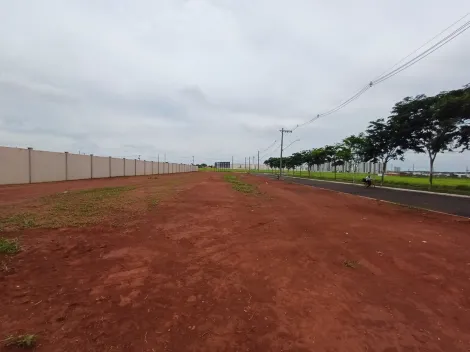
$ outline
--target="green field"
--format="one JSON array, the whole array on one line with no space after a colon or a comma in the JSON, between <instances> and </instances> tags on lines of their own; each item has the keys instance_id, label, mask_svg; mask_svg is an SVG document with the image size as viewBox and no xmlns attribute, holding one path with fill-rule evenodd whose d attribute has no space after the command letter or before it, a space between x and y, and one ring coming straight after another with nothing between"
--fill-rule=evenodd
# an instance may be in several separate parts
<instances>
[{"instance_id":1,"label":"green field","mask_svg":"<svg viewBox=\"0 0 470 352\"><path fill-rule=\"evenodd\" d=\"M435 192L470 195L470 178L453 178L435 177L433 180L433 186L431 190ZM391 187L405 188L429 191L429 181L427 177L409 176L385 176L384 181L384 186ZM357 174L337 172L336 175L336 181L356 183L360 183L362 178L366 176L366 174L356 173ZM335 174L332 172L311 172L310 178L335 181ZM308 172L306 171L298 171L294 172L290 171L288 172L283 172L283 175L301 177L309 177ZM218 171L226 172L246 172L249 170L239 169L227 169ZM381 177L374 175L371 177L376 181L376 185L380 185ZM206 168L204 169L200 169L200 171L217 171L213 168ZM273 173L271 170L260 170L259 173ZM257 172L257 170L251 170L251 172ZM277 169L274 173L280 172Z\"/></svg>"}]
</instances>

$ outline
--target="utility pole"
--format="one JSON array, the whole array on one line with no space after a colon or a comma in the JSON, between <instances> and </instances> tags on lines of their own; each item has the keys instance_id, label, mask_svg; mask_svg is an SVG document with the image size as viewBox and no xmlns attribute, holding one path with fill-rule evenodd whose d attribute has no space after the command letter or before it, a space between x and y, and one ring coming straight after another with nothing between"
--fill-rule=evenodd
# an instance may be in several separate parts
<instances>
[{"instance_id":1,"label":"utility pole","mask_svg":"<svg viewBox=\"0 0 470 352\"><path fill-rule=\"evenodd\" d=\"M232 171L234 168L233 161L233 157L232 155L232 160L231 167Z\"/></svg>"},{"instance_id":2,"label":"utility pole","mask_svg":"<svg viewBox=\"0 0 470 352\"><path fill-rule=\"evenodd\" d=\"M194 156L192 156L193 161L192 162L193 166L194 164Z\"/></svg>"},{"instance_id":3,"label":"utility pole","mask_svg":"<svg viewBox=\"0 0 470 352\"><path fill-rule=\"evenodd\" d=\"M280 169L279 178L283 177L282 176L282 166L283 148L283 139L284 133L292 133L292 130L286 130L283 128L280 130L281 134L281 140L280 157Z\"/></svg>"},{"instance_id":4,"label":"utility pole","mask_svg":"<svg viewBox=\"0 0 470 352\"><path fill-rule=\"evenodd\" d=\"M247 167L246 160L246 156L245 159L245 171L246 169L246 165Z\"/></svg>"},{"instance_id":5,"label":"utility pole","mask_svg":"<svg viewBox=\"0 0 470 352\"><path fill-rule=\"evenodd\" d=\"M260 152L258 150L258 173L260 170L260 161L259 156Z\"/></svg>"},{"instance_id":6,"label":"utility pole","mask_svg":"<svg viewBox=\"0 0 470 352\"><path fill-rule=\"evenodd\" d=\"M250 173L251 170L251 157L248 157L248 169Z\"/></svg>"}]
</instances>

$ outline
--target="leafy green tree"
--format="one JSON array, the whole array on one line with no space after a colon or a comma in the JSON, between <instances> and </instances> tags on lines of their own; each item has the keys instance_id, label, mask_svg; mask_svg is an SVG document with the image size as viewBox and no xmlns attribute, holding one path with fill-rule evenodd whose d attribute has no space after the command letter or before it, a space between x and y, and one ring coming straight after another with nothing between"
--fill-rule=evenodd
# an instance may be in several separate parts
<instances>
[{"instance_id":1,"label":"leafy green tree","mask_svg":"<svg viewBox=\"0 0 470 352\"><path fill-rule=\"evenodd\" d=\"M311 158L311 162L312 164L317 166L317 169L319 169L319 166L327 162L327 157L326 152L324 148L313 148L309 157Z\"/></svg>"},{"instance_id":2,"label":"leafy green tree","mask_svg":"<svg viewBox=\"0 0 470 352\"><path fill-rule=\"evenodd\" d=\"M284 157L283 160L283 164L288 171L293 170L295 169L296 163L293 157L291 156L287 157Z\"/></svg>"},{"instance_id":3,"label":"leafy green tree","mask_svg":"<svg viewBox=\"0 0 470 352\"><path fill-rule=\"evenodd\" d=\"M334 169L334 178L336 179L337 170L337 166L342 165L347 161L351 160L351 150L345 146L341 144L336 144L334 145L328 145L324 147L325 161L329 162L333 165Z\"/></svg>"},{"instance_id":4,"label":"leafy green tree","mask_svg":"<svg viewBox=\"0 0 470 352\"><path fill-rule=\"evenodd\" d=\"M465 88L448 92L442 92L436 96L428 97L424 95L419 95L415 97L407 97L395 105L390 118L398 127L401 134L402 147L413 151L417 153L424 153L428 155L430 168L429 183L431 189L433 181L434 163L438 154L459 149L462 151L469 148L470 100L470 88Z\"/></svg>"},{"instance_id":5,"label":"leafy green tree","mask_svg":"<svg viewBox=\"0 0 470 352\"><path fill-rule=\"evenodd\" d=\"M295 152L297 153L293 153L290 158L291 158L291 162L294 170L296 169L294 168L300 167L305 162L304 155L302 152Z\"/></svg>"},{"instance_id":6,"label":"leafy green tree","mask_svg":"<svg viewBox=\"0 0 470 352\"><path fill-rule=\"evenodd\" d=\"M361 133L357 135L352 135L348 137L343 140L343 145L347 147L351 152L351 156L350 160L353 166L353 182L355 182L354 177L358 167L359 163L365 161L364 158L366 151L366 138L364 134L365 133Z\"/></svg>"},{"instance_id":7,"label":"leafy green tree","mask_svg":"<svg viewBox=\"0 0 470 352\"><path fill-rule=\"evenodd\" d=\"M264 161L264 164L268 166L273 170L275 169L279 169L279 158L271 157Z\"/></svg>"},{"instance_id":8,"label":"leafy green tree","mask_svg":"<svg viewBox=\"0 0 470 352\"><path fill-rule=\"evenodd\" d=\"M403 132L400 125L395 123L392 119L385 120L383 119L379 119L370 123L366 131L366 135L364 151L365 160L371 160L375 162L380 161L382 164L382 171L381 184L383 184L384 177L386 170L387 163L392 160L404 160L404 153L406 149L403 138Z\"/></svg>"},{"instance_id":9,"label":"leafy green tree","mask_svg":"<svg viewBox=\"0 0 470 352\"><path fill-rule=\"evenodd\" d=\"M351 149L350 149L346 146L343 144L338 144L336 147L336 165L343 165L346 163L350 162L352 159L352 154Z\"/></svg>"}]
</instances>

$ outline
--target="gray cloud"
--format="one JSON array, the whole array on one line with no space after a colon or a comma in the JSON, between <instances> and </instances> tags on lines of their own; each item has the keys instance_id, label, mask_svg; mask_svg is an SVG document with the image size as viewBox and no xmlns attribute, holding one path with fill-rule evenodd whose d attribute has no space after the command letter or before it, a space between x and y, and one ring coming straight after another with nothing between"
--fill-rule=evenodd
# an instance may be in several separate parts
<instances>
[{"instance_id":1,"label":"gray cloud","mask_svg":"<svg viewBox=\"0 0 470 352\"><path fill-rule=\"evenodd\" d=\"M194 154L197 162L232 158L242 161L279 138L278 128L291 127L335 106L464 13L467 3L463 0L454 0L444 4L436 0L408 2L362 0L351 2L343 0L329 4L322 1L298 0L291 4L278 0L242 1L229 0L91 1L0 1L0 139L2 144L48 150L82 151L102 155L155 157L159 154L176 161L189 161ZM370 120L387 116L393 104L408 95L429 94L459 87L470 82L470 34L466 33L423 61L371 90L344 110L295 131L286 141L301 139L288 150L304 149L336 142L348 135L364 130ZM438 156L437 169L463 169L470 164L469 153ZM410 154L402 167L427 167L426 157Z\"/></svg>"}]
</instances>

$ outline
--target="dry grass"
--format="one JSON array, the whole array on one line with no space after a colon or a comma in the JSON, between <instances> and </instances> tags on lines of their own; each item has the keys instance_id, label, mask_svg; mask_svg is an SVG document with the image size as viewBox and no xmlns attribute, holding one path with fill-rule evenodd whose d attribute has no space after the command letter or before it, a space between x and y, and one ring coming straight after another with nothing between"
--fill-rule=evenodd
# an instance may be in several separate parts
<instances>
[{"instance_id":1,"label":"dry grass","mask_svg":"<svg viewBox=\"0 0 470 352\"><path fill-rule=\"evenodd\" d=\"M84 190L71 191L55 194L37 199L30 200L24 204L0 208L0 232L16 231L33 228L47 228L80 227L106 222L118 225L137 212L144 215L146 211L152 211L159 205L161 200L167 197L175 192L180 182L171 178L163 179L148 178L143 184L130 186L97 188Z\"/></svg>"},{"instance_id":2,"label":"dry grass","mask_svg":"<svg viewBox=\"0 0 470 352\"><path fill-rule=\"evenodd\" d=\"M4 340L5 346L10 347L8 346L13 346L21 348L34 348L36 344L37 340L37 336L33 334L24 334L26 335L9 336Z\"/></svg>"},{"instance_id":3,"label":"dry grass","mask_svg":"<svg viewBox=\"0 0 470 352\"><path fill-rule=\"evenodd\" d=\"M0 230L6 231L19 230L38 227L47 228L56 228L70 226L82 226L98 222L108 215L116 211L121 210L126 206L128 200L125 194L136 188L127 186L125 187L109 187L75 191L60 193L41 198L27 207L27 211L13 214L6 217L0 218Z\"/></svg>"}]
</instances>

